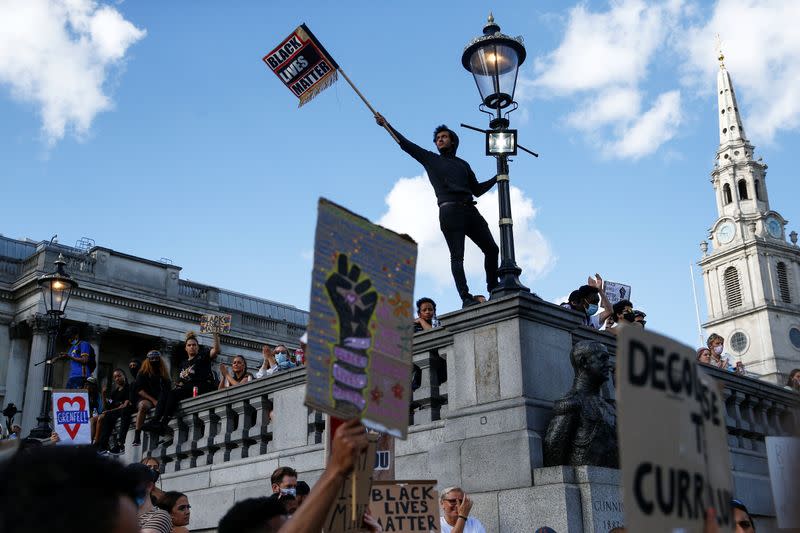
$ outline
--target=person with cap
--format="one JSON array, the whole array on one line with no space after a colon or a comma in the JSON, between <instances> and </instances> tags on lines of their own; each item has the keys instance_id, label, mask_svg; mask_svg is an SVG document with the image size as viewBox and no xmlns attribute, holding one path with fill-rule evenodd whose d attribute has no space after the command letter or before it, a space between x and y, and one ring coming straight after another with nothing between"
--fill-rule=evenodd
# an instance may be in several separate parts
<instances>
[{"instance_id":1,"label":"person with cap","mask_svg":"<svg viewBox=\"0 0 800 533\"><path fill-rule=\"evenodd\" d=\"M159 476L159 472L152 469L140 463L133 463L126 468L139 480L140 494L137 498L139 527L141 528L141 533L171 533L173 527L171 515L167 512L155 506L151 499L151 493Z\"/></svg>"},{"instance_id":2,"label":"person with cap","mask_svg":"<svg viewBox=\"0 0 800 533\"><path fill-rule=\"evenodd\" d=\"M156 350L151 350L146 357L131 389L131 403L137 408L133 446L139 446L141 442L141 433L147 412L158 405L160 396L169 391L171 382L166 367L161 358L161 353Z\"/></svg>"},{"instance_id":3,"label":"person with cap","mask_svg":"<svg viewBox=\"0 0 800 533\"><path fill-rule=\"evenodd\" d=\"M755 533L755 524L749 513L747 508L744 503L737 499L732 499L731 504L733 511L734 533Z\"/></svg>"},{"instance_id":4,"label":"person with cap","mask_svg":"<svg viewBox=\"0 0 800 533\"><path fill-rule=\"evenodd\" d=\"M456 156L459 140L457 134L444 125L438 126L434 132L434 142L438 153L426 150L408 140L395 130L382 115L376 113L375 117L377 124L393 133L401 148L424 167L435 193L439 209L439 224L450 251L451 271L464 308L479 303L469 291L464 268L464 253L465 237L469 237L483 253L487 290L491 293L498 285L498 267L499 249L486 222L477 209L473 196L479 197L490 190L497 183L497 176L483 182L478 181L469 164Z\"/></svg>"},{"instance_id":5,"label":"person with cap","mask_svg":"<svg viewBox=\"0 0 800 533\"><path fill-rule=\"evenodd\" d=\"M647 321L645 320L646 318L646 313L640 310L634 310L634 319L635 323L636 323L642 327L645 327Z\"/></svg>"},{"instance_id":6,"label":"person with cap","mask_svg":"<svg viewBox=\"0 0 800 533\"><path fill-rule=\"evenodd\" d=\"M80 339L80 329L76 326L70 326L65 331L64 336L68 341L69 347L66 353L62 353L57 357L68 359L70 363L70 370L65 387L67 389L78 389L83 388L86 380L92 373L94 369L92 365L97 365L93 360L94 354L93 350L89 342Z\"/></svg>"}]
</instances>

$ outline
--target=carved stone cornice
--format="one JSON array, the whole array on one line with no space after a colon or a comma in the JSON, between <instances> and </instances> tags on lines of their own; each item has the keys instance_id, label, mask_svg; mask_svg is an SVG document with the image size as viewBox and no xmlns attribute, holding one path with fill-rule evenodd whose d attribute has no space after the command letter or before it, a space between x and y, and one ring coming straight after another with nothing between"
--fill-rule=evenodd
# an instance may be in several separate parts
<instances>
[{"instance_id":1,"label":"carved stone cornice","mask_svg":"<svg viewBox=\"0 0 800 533\"><path fill-rule=\"evenodd\" d=\"M32 329L30 325L25 319L21 321L12 322L9 328L10 339L29 339L32 335Z\"/></svg>"},{"instance_id":2,"label":"carved stone cornice","mask_svg":"<svg viewBox=\"0 0 800 533\"><path fill-rule=\"evenodd\" d=\"M86 339L91 342L97 343L99 344L108 331L108 327L95 324L90 324L84 327L86 334Z\"/></svg>"},{"instance_id":3,"label":"carved stone cornice","mask_svg":"<svg viewBox=\"0 0 800 533\"><path fill-rule=\"evenodd\" d=\"M34 335L41 334L46 334L50 325L50 321L47 315L37 313L37 314L32 317L28 318L26 321L28 325L31 329Z\"/></svg>"}]
</instances>

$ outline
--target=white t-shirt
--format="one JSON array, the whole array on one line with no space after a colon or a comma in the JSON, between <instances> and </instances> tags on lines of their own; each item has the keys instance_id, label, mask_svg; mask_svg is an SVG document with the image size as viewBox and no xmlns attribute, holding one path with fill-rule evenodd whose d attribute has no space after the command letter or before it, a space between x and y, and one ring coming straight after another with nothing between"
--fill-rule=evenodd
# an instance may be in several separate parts
<instances>
[{"instance_id":1,"label":"white t-shirt","mask_svg":"<svg viewBox=\"0 0 800 533\"><path fill-rule=\"evenodd\" d=\"M479 520L473 517L468 517L468 518L463 531L465 533L486 533L485 529ZM448 524L442 515L440 518L440 525L441 533L451 533L453 527Z\"/></svg>"}]
</instances>

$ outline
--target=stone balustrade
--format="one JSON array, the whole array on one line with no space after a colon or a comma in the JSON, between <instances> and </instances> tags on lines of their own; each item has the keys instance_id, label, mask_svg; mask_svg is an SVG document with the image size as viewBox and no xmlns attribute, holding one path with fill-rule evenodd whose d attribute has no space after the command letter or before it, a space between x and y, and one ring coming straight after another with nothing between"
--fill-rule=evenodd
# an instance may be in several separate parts
<instances>
[{"instance_id":1,"label":"stone balustrade","mask_svg":"<svg viewBox=\"0 0 800 533\"><path fill-rule=\"evenodd\" d=\"M173 442L155 448L152 453L164 461L168 472L280 452L294 453L296 447L321 443L325 427L324 415L304 407L299 417L297 405L302 405L305 389L306 369L298 368L240 386L207 394L183 401L180 410L170 424L174 431ZM798 412L800 397L789 390L754 379L707 367L706 371L723 384L726 401L729 448L733 456L733 467L753 471L752 458L758 459L755 473L767 475L764 437L791 435L800 427ZM409 423L413 426L420 426L448 418L448 383L447 358L452 356L452 336L445 327L421 333L415 336L414 359L419 386L414 390ZM574 339L598 338L598 334L582 329ZM599 339L613 346L613 339L601 334ZM609 386L608 395L613 398L613 386ZM741 455L747 456L747 461L737 460Z\"/></svg>"}]
</instances>

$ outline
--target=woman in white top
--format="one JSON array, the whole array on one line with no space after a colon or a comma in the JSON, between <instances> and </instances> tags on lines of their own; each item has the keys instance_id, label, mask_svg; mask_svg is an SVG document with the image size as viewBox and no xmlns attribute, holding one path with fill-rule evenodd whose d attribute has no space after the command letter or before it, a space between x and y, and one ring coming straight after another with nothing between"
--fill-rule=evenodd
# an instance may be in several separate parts
<instances>
[{"instance_id":1,"label":"woman in white top","mask_svg":"<svg viewBox=\"0 0 800 533\"><path fill-rule=\"evenodd\" d=\"M222 363L220 363L221 380L220 379L219 389L222 389L242 384L250 381L254 378L247 370L247 364L245 359L242 356L238 355L233 358L231 365L232 369L232 373L229 372L226 366Z\"/></svg>"}]
</instances>

